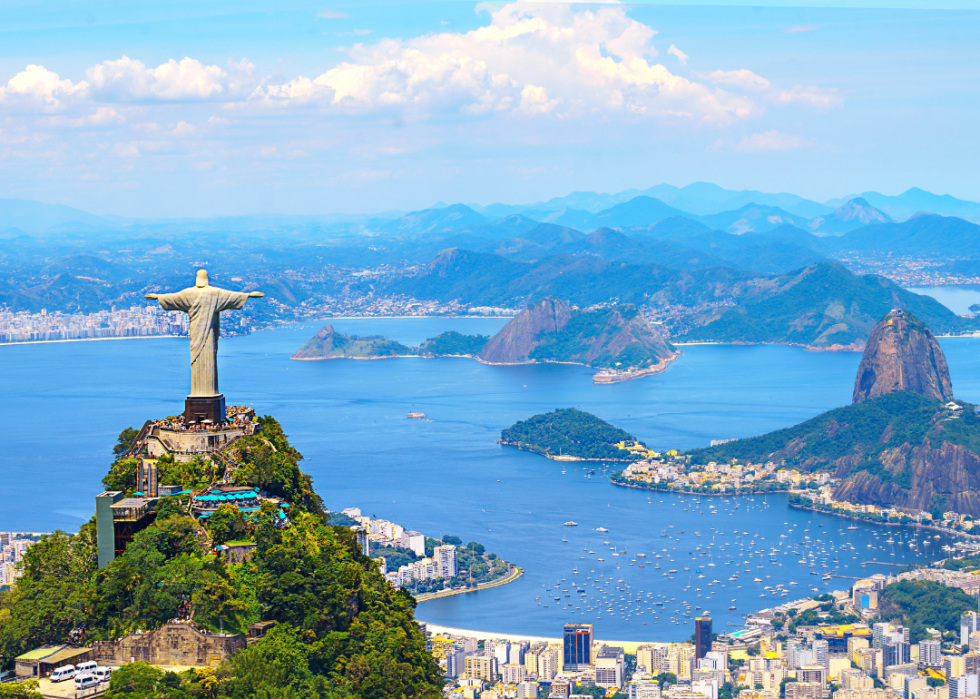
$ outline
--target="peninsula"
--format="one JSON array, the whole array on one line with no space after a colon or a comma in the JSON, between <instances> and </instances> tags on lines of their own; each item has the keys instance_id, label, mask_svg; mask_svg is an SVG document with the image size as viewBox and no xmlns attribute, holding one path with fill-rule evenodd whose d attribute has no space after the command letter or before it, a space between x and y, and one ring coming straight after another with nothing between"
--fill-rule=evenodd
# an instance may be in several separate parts
<instances>
[{"instance_id":1,"label":"peninsula","mask_svg":"<svg viewBox=\"0 0 980 699\"><path fill-rule=\"evenodd\" d=\"M690 452L692 464L729 463L733 460L782 463L805 472L827 471L841 482L833 494L833 500L865 505L888 506L912 513L953 511L980 517L980 419L973 404L951 399L952 388L942 351L929 329L917 317L896 309L882 319L870 335L855 382L853 404L832 410L795 426L763 435Z\"/></svg>"}]
</instances>

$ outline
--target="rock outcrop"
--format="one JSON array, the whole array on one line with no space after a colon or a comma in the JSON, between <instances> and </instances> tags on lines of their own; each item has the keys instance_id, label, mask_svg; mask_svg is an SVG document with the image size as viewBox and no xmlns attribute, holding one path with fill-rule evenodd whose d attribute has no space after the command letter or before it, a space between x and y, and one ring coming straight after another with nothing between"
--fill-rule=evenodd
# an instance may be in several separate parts
<instances>
[{"instance_id":1,"label":"rock outcrop","mask_svg":"<svg viewBox=\"0 0 980 699\"><path fill-rule=\"evenodd\" d=\"M901 310L893 310L882 319L871 332L858 370L853 392L853 402L858 403L896 391L906 390L915 392L928 398L945 401L951 400L953 395L948 368L943 352L934 336L924 324L912 315Z\"/></svg>"},{"instance_id":2,"label":"rock outcrop","mask_svg":"<svg viewBox=\"0 0 980 699\"><path fill-rule=\"evenodd\" d=\"M543 335L564 330L571 319L571 310L567 303L559 299L548 298L528 306L502 328L490 341L478 355L480 361L493 364L508 364L529 363L532 351L541 344Z\"/></svg>"},{"instance_id":3,"label":"rock outcrop","mask_svg":"<svg viewBox=\"0 0 980 699\"><path fill-rule=\"evenodd\" d=\"M417 351L382 336L347 336L337 332L331 324L327 324L301 348L290 357L295 360L314 360L344 358L369 359L416 355Z\"/></svg>"},{"instance_id":4,"label":"rock outcrop","mask_svg":"<svg viewBox=\"0 0 980 699\"><path fill-rule=\"evenodd\" d=\"M573 310L563 300L548 298L526 308L500 331L478 355L480 361L495 364L516 364L542 361L575 363L602 369L639 370L649 373L661 370L678 355L655 329L632 304L583 311Z\"/></svg>"}]
</instances>

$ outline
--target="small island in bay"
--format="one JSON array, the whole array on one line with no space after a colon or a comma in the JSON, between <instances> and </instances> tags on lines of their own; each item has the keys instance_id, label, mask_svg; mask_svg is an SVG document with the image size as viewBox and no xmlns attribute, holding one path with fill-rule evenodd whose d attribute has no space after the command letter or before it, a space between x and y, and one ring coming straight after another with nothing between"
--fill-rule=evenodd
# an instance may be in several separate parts
<instances>
[{"instance_id":1,"label":"small island in bay","mask_svg":"<svg viewBox=\"0 0 980 699\"><path fill-rule=\"evenodd\" d=\"M631 461L658 456L630 434L591 414L574 408L566 408L534 416L518 422L501 432L500 443L540 454L552 459L572 461L589 460L616 461Z\"/></svg>"},{"instance_id":2,"label":"small island in bay","mask_svg":"<svg viewBox=\"0 0 980 699\"><path fill-rule=\"evenodd\" d=\"M680 354L632 304L596 307L580 310L559 299L548 297L525 308L492 337L448 331L427 340L417 347L410 347L381 336L347 336L336 331L330 323L326 325L290 358L298 360L350 359L376 359L406 357L470 357L486 364L499 365L543 363L564 363L581 365L600 370L592 377L596 384L614 383L662 372Z\"/></svg>"},{"instance_id":3,"label":"small island in bay","mask_svg":"<svg viewBox=\"0 0 980 699\"><path fill-rule=\"evenodd\" d=\"M486 336L474 336L464 335L454 331L443 333L422 343L420 347L411 347L379 335L367 336L345 335L336 331L331 324L327 324L290 358L297 360L318 360L344 358L355 359L377 359L403 357L465 356L470 357L475 356L490 339Z\"/></svg>"}]
</instances>

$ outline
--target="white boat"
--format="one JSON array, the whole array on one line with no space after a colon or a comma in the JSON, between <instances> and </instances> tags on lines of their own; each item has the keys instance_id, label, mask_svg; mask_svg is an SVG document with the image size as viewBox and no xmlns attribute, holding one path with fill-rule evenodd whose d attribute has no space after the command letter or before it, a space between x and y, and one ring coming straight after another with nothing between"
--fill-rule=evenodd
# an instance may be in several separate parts
<instances>
[{"instance_id":1,"label":"white boat","mask_svg":"<svg viewBox=\"0 0 980 699\"><path fill-rule=\"evenodd\" d=\"M564 526L577 526L577 523L573 521L569 521L565 523Z\"/></svg>"},{"instance_id":2,"label":"white boat","mask_svg":"<svg viewBox=\"0 0 980 699\"><path fill-rule=\"evenodd\" d=\"M600 527L595 530L598 532L608 532L609 530L605 528L601 527Z\"/></svg>"}]
</instances>

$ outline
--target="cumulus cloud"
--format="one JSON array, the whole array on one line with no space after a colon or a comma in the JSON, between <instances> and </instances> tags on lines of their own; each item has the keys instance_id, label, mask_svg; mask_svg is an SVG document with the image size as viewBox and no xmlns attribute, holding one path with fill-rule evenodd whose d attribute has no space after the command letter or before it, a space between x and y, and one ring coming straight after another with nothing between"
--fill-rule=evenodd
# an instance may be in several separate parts
<instances>
[{"instance_id":1,"label":"cumulus cloud","mask_svg":"<svg viewBox=\"0 0 980 699\"><path fill-rule=\"evenodd\" d=\"M67 105L86 98L90 92L88 83L81 81L76 84L68 79L61 79L59 75L41 66L31 64L11 78L5 86L0 87L0 104L19 111L49 113L61 111Z\"/></svg>"},{"instance_id":2,"label":"cumulus cloud","mask_svg":"<svg viewBox=\"0 0 980 699\"><path fill-rule=\"evenodd\" d=\"M730 71L715 70L709 73L705 77L711 82L717 84L723 84L751 90L765 90L771 87L770 81L746 69Z\"/></svg>"},{"instance_id":3,"label":"cumulus cloud","mask_svg":"<svg viewBox=\"0 0 980 699\"><path fill-rule=\"evenodd\" d=\"M307 103L329 99L331 106L352 112L393 109L427 112L443 110L478 116L503 111L565 118L589 114L684 115L704 121L724 122L750 115L756 109L753 100L671 74L667 68L655 62L654 29L628 17L623 7L611 6L581 10L566 4L514 4L492 7L491 24L469 32L432 34L408 40L385 39L371 45L359 44L350 50L350 59L314 79L297 78L283 85L263 85L252 96L262 101ZM675 48L674 56L684 56Z\"/></svg>"},{"instance_id":4,"label":"cumulus cloud","mask_svg":"<svg viewBox=\"0 0 980 699\"><path fill-rule=\"evenodd\" d=\"M786 104L796 102L802 103L813 107L830 108L840 106L843 102L843 98L832 89L823 89L811 86L802 86L798 85L789 90L780 90L775 97L776 102Z\"/></svg>"},{"instance_id":5,"label":"cumulus cloud","mask_svg":"<svg viewBox=\"0 0 980 699\"><path fill-rule=\"evenodd\" d=\"M783 133L776 130L772 130L761 133L757 133L744 137L735 147L739 150L747 152L786 151L812 146L814 141L797 135Z\"/></svg>"},{"instance_id":6,"label":"cumulus cloud","mask_svg":"<svg viewBox=\"0 0 980 699\"><path fill-rule=\"evenodd\" d=\"M688 59L688 55L683 52L679 49L672 43L668 49L668 54L675 56L682 65L686 65Z\"/></svg>"},{"instance_id":7,"label":"cumulus cloud","mask_svg":"<svg viewBox=\"0 0 980 699\"><path fill-rule=\"evenodd\" d=\"M254 67L246 61L231 65L231 74L216 65L206 65L187 56L179 62L173 59L154 68L149 68L141 61L124 56L117 60L109 60L86 70L86 76L96 98L108 101L163 101L182 102L232 98L250 79Z\"/></svg>"}]
</instances>

